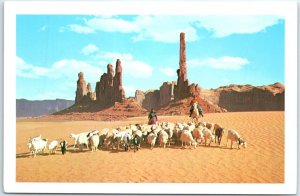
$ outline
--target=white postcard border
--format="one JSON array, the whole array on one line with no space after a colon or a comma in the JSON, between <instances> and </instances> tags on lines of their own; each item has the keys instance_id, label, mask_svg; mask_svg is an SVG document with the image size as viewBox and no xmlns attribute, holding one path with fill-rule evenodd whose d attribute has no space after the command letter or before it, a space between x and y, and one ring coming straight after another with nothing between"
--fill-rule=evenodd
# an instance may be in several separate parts
<instances>
[{"instance_id":1,"label":"white postcard border","mask_svg":"<svg viewBox=\"0 0 300 196\"><path fill-rule=\"evenodd\" d=\"M272 1L262 2L244 1L240 2L218 1L195 1L191 0L183 1L178 0L154 1L128 1L116 0L112 1L34 1L6 1L4 5L4 121L4 191L18 193L128 193L173 194L283 194L295 194L297 184L297 67L297 2L293 2L289 1L285 2ZM114 183L22 183L16 182L16 86L16 72L15 68L16 62L16 14L119 14L134 14L191 15L195 14L200 15L279 15L285 17L285 131L285 182L281 184L262 184L208 183Z\"/></svg>"}]
</instances>

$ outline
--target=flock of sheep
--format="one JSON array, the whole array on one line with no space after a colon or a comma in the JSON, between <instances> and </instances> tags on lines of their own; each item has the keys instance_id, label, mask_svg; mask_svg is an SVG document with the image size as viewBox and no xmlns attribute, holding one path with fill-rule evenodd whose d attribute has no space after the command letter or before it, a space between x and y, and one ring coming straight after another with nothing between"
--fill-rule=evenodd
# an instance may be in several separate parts
<instances>
[{"instance_id":1,"label":"flock of sheep","mask_svg":"<svg viewBox=\"0 0 300 196\"><path fill-rule=\"evenodd\" d=\"M144 143L150 145L151 150L157 144L166 149L166 145L170 146L172 142L179 145L181 141L182 148L188 144L190 148L195 147L203 143L210 146L211 142L214 142L220 145L223 136L225 131L223 127L216 123L201 122L196 124L194 123L182 123L162 122L154 125L142 124L132 124L128 126L120 127L113 129L105 128L99 131L95 130L84 132L77 134L70 134L70 136L74 141L74 147L81 151L85 148L89 148L93 152L101 148L111 149L115 149L119 150L121 146L126 151L127 151L133 148L135 152L141 148L141 144ZM31 154L35 157L39 153L44 152L48 147L49 153L55 153L59 145L60 146L62 154L66 153L68 146L67 142L63 140L59 143L55 140L51 141L47 146L48 140L42 138L41 135L29 138L28 144L27 144ZM235 130L229 129L227 132L227 140L226 147L229 139L231 142L231 149L234 141L236 142L239 150L239 144L246 148L246 143Z\"/></svg>"}]
</instances>

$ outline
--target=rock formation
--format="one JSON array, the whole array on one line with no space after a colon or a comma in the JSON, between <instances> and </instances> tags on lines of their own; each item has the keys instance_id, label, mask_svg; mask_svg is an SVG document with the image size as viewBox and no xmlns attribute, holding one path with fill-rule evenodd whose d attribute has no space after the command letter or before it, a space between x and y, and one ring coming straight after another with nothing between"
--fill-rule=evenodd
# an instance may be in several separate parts
<instances>
[{"instance_id":1,"label":"rock formation","mask_svg":"<svg viewBox=\"0 0 300 196\"><path fill-rule=\"evenodd\" d=\"M135 94L135 100L139 105L148 110L151 110L152 108L156 109L159 108L160 92L159 90L149 90L145 92L141 91L142 90L137 90Z\"/></svg>"},{"instance_id":2,"label":"rock formation","mask_svg":"<svg viewBox=\"0 0 300 196\"><path fill-rule=\"evenodd\" d=\"M182 99L195 95L199 95L200 93L200 88L198 88L198 85L193 84L189 86L189 82L187 78L186 56L185 37L185 33L180 33L180 40L179 65L179 69L177 70L177 74L178 78L177 79L177 83L174 87L174 96L175 100L179 100Z\"/></svg>"},{"instance_id":3,"label":"rock formation","mask_svg":"<svg viewBox=\"0 0 300 196\"><path fill-rule=\"evenodd\" d=\"M84 74L85 73L81 72L79 73L78 74L77 87L75 100L75 104L79 103L82 99L87 93L87 87L86 83L84 79Z\"/></svg>"},{"instance_id":4,"label":"rock formation","mask_svg":"<svg viewBox=\"0 0 300 196\"><path fill-rule=\"evenodd\" d=\"M92 91L91 85L92 84L88 83L87 88L87 97L92 101L96 100L96 96L95 92Z\"/></svg>"},{"instance_id":5,"label":"rock formation","mask_svg":"<svg viewBox=\"0 0 300 196\"><path fill-rule=\"evenodd\" d=\"M115 74L113 82L114 92L114 102L120 102L124 100L125 98L125 92L122 85L122 69L121 62L118 58L116 64Z\"/></svg>"},{"instance_id":6,"label":"rock formation","mask_svg":"<svg viewBox=\"0 0 300 196\"><path fill-rule=\"evenodd\" d=\"M159 108L159 100L160 94L159 90L150 90L145 92L145 100L143 102L142 107L146 108L147 110L151 110L152 108L156 109Z\"/></svg>"},{"instance_id":7,"label":"rock formation","mask_svg":"<svg viewBox=\"0 0 300 196\"><path fill-rule=\"evenodd\" d=\"M187 78L186 61L185 37L185 33L180 33L180 39L179 62L179 68L177 71L177 76L178 76L177 80L177 84L174 89L174 95L175 100L179 100L184 98L189 97L189 93L188 88L189 82Z\"/></svg>"},{"instance_id":8,"label":"rock formation","mask_svg":"<svg viewBox=\"0 0 300 196\"><path fill-rule=\"evenodd\" d=\"M122 70L121 61L118 59L116 62L116 66L115 73L113 69L113 65L109 64L107 66L107 73L105 73L100 77L100 81L96 83L96 101L104 106L110 106L114 104L116 102L120 102L124 100L125 98L125 92L122 85Z\"/></svg>"},{"instance_id":9,"label":"rock formation","mask_svg":"<svg viewBox=\"0 0 300 196\"><path fill-rule=\"evenodd\" d=\"M190 104L192 97L188 97L190 98L187 98L179 100L175 100L162 107L157 111L158 115L187 115L189 114ZM227 110L225 110L217 105L211 103L207 101L200 98L200 102L199 104L201 105L204 115L207 113L225 112Z\"/></svg>"},{"instance_id":10,"label":"rock formation","mask_svg":"<svg viewBox=\"0 0 300 196\"><path fill-rule=\"evenodd\" d=\"M143 104L144 99L145 101L145 93L144 92L140 90L136 90L135 95L135 100L141 107Z\"/></svg>"},{"instance_id":11,"label":"rock formation","mask_svg":"<svg viewBox=\"0 0 300 196\"><path fill-rule=\"evenodd\" d=\"M208 90L204 90L201 94L202 97L207 100L224 108L228 111L232 112L239 111L280 111L284 110L284 101L285 87L279 83L274 83L276 84L265 86L257 86L257 87L250 85L232 85L220 87L216 89Z\"/></svg>"},{"instance_id":12,"label":"rock formation","mask_svg":"<svg viewBox=\"0 0 300 196\"><path fill-rule=\"evenodd\" d=\"M161 106L166 104L173 100L174 100L174 92L175 82L164 82L162 86L160 87L159 94L159 106Z\"/></svg>"},{"instance_id":13,"label":"rock formation","mask_svg":"<svg viewBox=\"0 0 300 196\"><path fill-rule=\"evenodd\" d=\"M109 64L107 66L107 70L106 79L104 83L104 101L106 105L112 105L114 103L113 84L114 74L113 65Z\"/></svg>"},{"instance_id":14,"label":"rock formation","mask_svg":"<svg viewBox=\"0 0 300 196\"><path fill-rule=\"evenodd\" d=\"M175 82L164 82L160 88L159 90L149 90L145 92L144 92L140 90L136 90L135 97L135 101L148 110L151 110L151 108L157 109L164 105L168 104L168 103L174 99L174 93L173 95L174 90Z\"/></svg>"}]
</instances>

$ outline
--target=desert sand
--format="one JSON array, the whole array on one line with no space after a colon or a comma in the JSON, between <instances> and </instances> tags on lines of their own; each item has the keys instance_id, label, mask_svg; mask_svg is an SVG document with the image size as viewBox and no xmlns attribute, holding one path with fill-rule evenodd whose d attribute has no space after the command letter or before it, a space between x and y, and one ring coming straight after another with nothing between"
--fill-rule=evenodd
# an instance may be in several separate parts
<instances>
[{"instance_id":1,"label":"desert sand","mask_svg":"<svg viewBox=\"0 0 300 196\"><path fill-rule=\"evenodd\" d=\"M200 121L219 123L226 128L225 133L220 146L214 143L206 147L202 144L195 149L184 148L173 145L164 149L157 146L152 150L147 146L142 146L142 149L135 153L132 151L128 152L113 150L99 150L93 153L87 149L82 152L78 152L72 148L63 156L59 150L55 155L42 154L33 159L29 154L26 144L30 136L41 135L50 141L64 139L70 144L74 144L68 134L94 129L111 128L132 123L146 123L146 117L131 118L121 121L59 121L55 120L47 121L36 119L17 119L16 137L16 182L153 182L157 183L164 182L211 183L284 183L284 112L237 112L235 113L215 113L207 114ZM238 150L236 144L230 150L230 145L226 146L226 137L228 128L237 130L248 143L247 148ZM160 121L180 122L189 121L186 116L159 116Z\"/></svg>"}]
</instances>

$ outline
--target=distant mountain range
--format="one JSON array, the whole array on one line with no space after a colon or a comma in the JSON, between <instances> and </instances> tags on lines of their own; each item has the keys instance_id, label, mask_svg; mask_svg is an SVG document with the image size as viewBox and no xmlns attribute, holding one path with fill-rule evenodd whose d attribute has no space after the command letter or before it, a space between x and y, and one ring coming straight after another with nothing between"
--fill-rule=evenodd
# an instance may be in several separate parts
<instances>
[{"instance_id":1,"label":"distant mountain range","mask_svg":"<svg viewBox=\"0 0 300 196\"><path fill-rule=\"evenodd\" d=\"M36 117L51 114L60 111L69 107L74 104L74 100L55 99L57 100L38 100L34 101L23 99L17 99L16 102L16 117Z\"/></svg>"}]
</instances>

